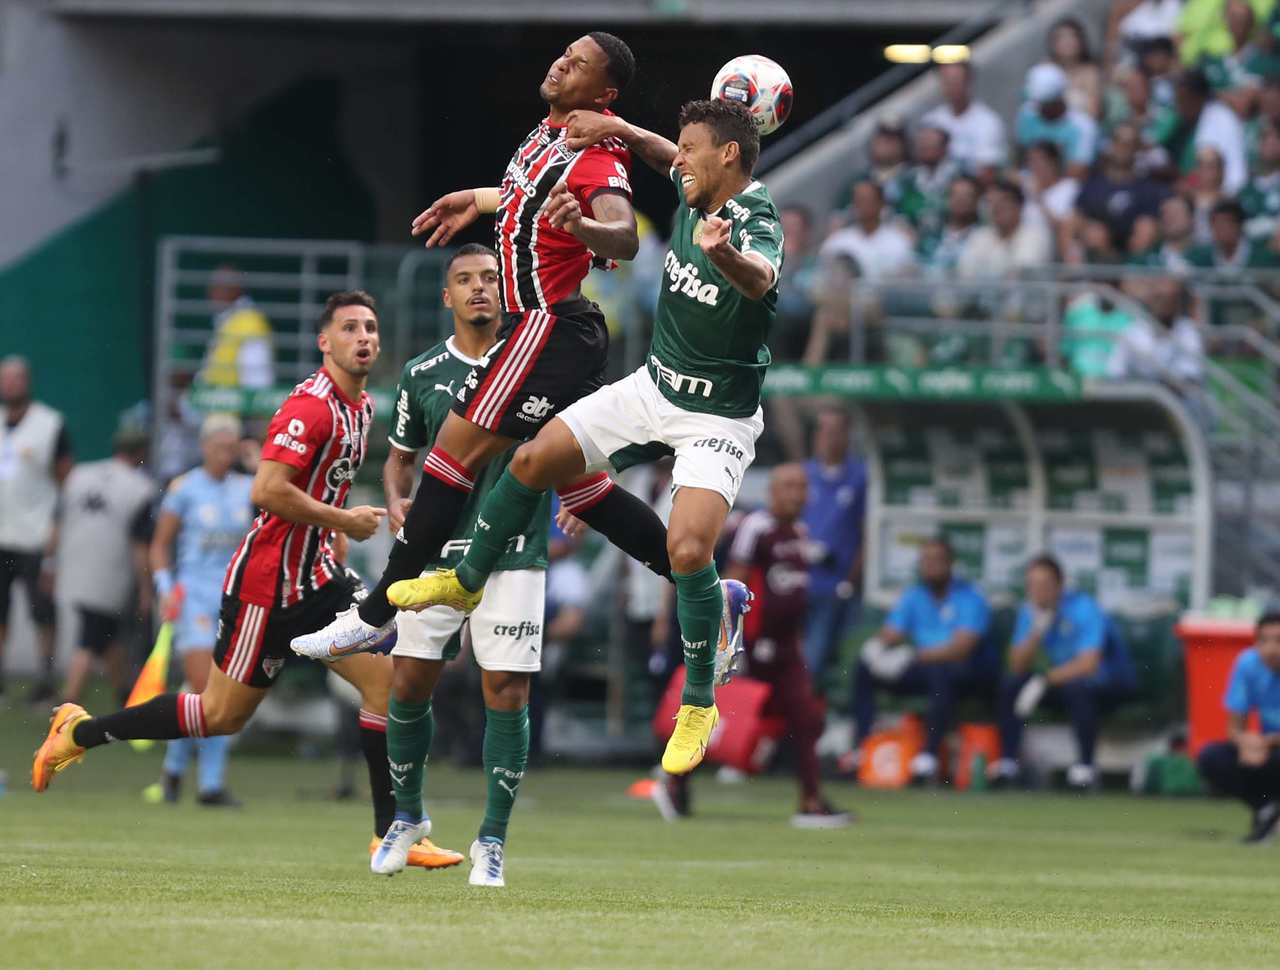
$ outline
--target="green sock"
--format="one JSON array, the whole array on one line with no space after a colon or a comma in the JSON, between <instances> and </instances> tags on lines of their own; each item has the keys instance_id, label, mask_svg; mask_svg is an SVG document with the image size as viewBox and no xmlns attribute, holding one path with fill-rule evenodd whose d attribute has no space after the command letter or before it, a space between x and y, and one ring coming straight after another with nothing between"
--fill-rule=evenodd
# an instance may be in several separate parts
<instances>
[{"instance_id":1,"label":"green sock","mask_svg":"<svg viewBox=\"0 0 1280 970\"><path fill-rule=\"evenodd\" d=\"M517 480L508 468L486 496L479 510L476 528L469 548L457 570L458 579L463 586L473 592L481 589L511 540L524 532L532 521L544 492L530 489Z\"/></svg>"},{"instance_id":2,"label":"green sock","mask_svg":"<svg viewBox=\"0 0 1280 970\"><path fill-rule=\"evenodd\" d=\"M422 794L426 763L433 736L434 723L431 700L420 703L400 702L393 695L389 702L387 725L387 749L392 783L398 815L402 813L415 821L424 816Z\"/></svg>"},{"instance_id":3,"label":"green sock","mask_svg":"<svg viewBox=\"0 0 1280 970\"><path fill-rule=\"evenodd\" d=\"M677 616L682 638L686 668L686 679L682 694L682 704L704 707L714 704L714 659L719 637L724 595L714 562L691 574L672 573L677 599Z\"/></svg>"},{"instance_id":4,"label":"green sock","mask_svg":"<svg viewBox=\"0 0 1280 970\"><path fill-rule=\"evenodd\" d=\"M486 723L483 742L483 762L487 778L487 793L484 819L479 830L479 837L505 841L507 826L516 795L527 764L530 734L527 706L515 712L498 711L486 708Z\"/></svg>"}]
</instances>

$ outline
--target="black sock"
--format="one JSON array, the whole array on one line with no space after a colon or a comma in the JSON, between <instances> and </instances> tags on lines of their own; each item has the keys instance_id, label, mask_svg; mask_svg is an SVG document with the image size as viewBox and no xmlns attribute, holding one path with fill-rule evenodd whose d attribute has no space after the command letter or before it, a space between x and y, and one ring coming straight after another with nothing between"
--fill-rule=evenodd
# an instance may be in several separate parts
<instances>
[{"instance_id":1,"label":"black sock","mask_svg":"<svg viewBox=\"0 0 1280 970\"><path fill-rule=\"evenodd\" d=\"M620 549L658 575L671 581L671 569L666 545L667 531L662 521L652 508L637 497L616 484L594 504L583 510L573 510L576 515Z\"/></svg>"},{"instance_id":2,"label":"black sock","mask_svg":"<svg viewBox=\"0 0 1280 970\"><path fill-rule=\"evenodd\" d=\"M170 740L187 736L179 720L179 694L167 694L159 696L144 704L123 709L112 714L98 717L92 717L77 724L73 732L73 741L82 747L91 748L105 744L112 740L143 739Z\"/></svg>"},{"instance_id":3,"label":"black sock","mask_svg":"<svg viewBox=\"0 0 1280 970\"><path fill-rule=\"evenodd\" d=\"M383 837L394 819L396 806L387 752L385 718L376 726L370 726L370 715L362 710L360 714L360 733L361 747L367 763L374 814L374 831L379 838Z\"/></svg>"},{"instance_id":4,"label":"black sock","mask_svg":"<svg viewBox=\"0 0 1280 970\"><path fill-rule=\"evenodd\" d=\"M447 484L432 473L423 475L412 505L393 546L378 584L359 607L359 615L367 624L381 627L394 617L397 609L387 601L387 590L393 582L419 577L428 562L437 556L445 542L452 537L471 492L456 483ZM430 463L425 470L431 472Z\"/></svg>"}]
</instances>

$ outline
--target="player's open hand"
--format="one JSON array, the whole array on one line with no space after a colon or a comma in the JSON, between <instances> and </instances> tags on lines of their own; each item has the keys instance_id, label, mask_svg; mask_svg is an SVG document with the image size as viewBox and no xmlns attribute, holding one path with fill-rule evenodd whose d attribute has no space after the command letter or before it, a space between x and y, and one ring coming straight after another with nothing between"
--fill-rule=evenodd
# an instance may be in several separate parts
<instances>
[{"instance_id":1,"label":"player's open hand","mask_svg":"<svg viewBox=\"0 0 1280 970\"><path fill-rule=\"evenodd\" d=\"M479 211L476 205L474 190L468 189L447 194L436 201L413 220L411 232L414 236L428 235L424 243L427 248L446 245L456 233L467 227L479 217Z\"/></svg>"},{"instance_id":2,"label":"player's open hand","mask_svg":"<svg viewBox=\"0 0 1280 970\"><path fill-rule=\"evenodd\" d=\"M564 182L559 182L552 189L545 208L545 215L551 226L573 233L583 217L580 204Z\"/></svg>"},{"instance_id":3,"label":"player's open hand","mask_svg":"<svg viewBox=\"0 0 1280 970\"><path fill-rule=\"evenodd\" d=\"M390 503L388 509L387 526L390 533L394 536L403 525L412 503L412 499L402 498Z\"/></svg>"},{"instance_id":4,"label":"player's open hand","mask_svg":"<svg viewBox=\"0 0 1280 970\"><path fill-rule=\"evenodd\" d=\"M716 216L709 216L705 219L703 231L699 240L699 245L703 252L710 256L724 254L730 247L730 221Z\"/></svg>"},{"instance_id":5,"label":"player's open hand","mask_svg":"<svg viewBox=\"0 0 1280 970\"><path fill-rule=\"evenodd\" d=\"M579 151L599 143L607 138L617 136L620 119L592 111L577 110L569 113L566 126L566 145L570 150Z\"/></svg>"},{"instance_id":6,"label":"player's open hand","mask_svg":"<svg viewBox=\"0 0 1280 970\"><path fill-rule=\"evenodd\" d=\"M570 512L562 505L556 516L556 524L568 539L574 539L584 533L587 524Z\"/></svg>"},{"instance_id":7,"label":"player's open hand","mask_svg":"<svg viewBox=\"0 0 1280 970\"><path fill-rule=\"evenodd\" d=\"M385 508L367 506L358 506L348 510L346 527L342 530L350 537L358 541L362 541L372 536L377 530L383 518L387 517L387 512Z\"/></svg>"}]
</instances>

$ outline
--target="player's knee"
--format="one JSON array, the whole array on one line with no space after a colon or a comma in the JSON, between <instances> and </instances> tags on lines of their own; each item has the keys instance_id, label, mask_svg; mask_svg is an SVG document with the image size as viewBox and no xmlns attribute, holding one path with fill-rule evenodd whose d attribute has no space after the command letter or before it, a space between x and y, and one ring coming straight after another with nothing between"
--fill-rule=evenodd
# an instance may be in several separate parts
<instances>
[{"instance_id":1,"label":"player's knee","mask_svg":"<svg viewBox=\"0 0 1280 970\"><path fill-rule=\"evenodd\" d=\"M207 700L203 700L203 706L205 722L205 731L208 736L230 735L236 733L242 729L249 719L251 712L235 709L223 704L211 703Z\"/></svg>"},{"instance_id":2,"label":"player's knee","mask_svg":"<svg viewBox=\"0 0 1280 970\"><path fill-rule=\"evenodd\" d=\"M425 664L415 664L397 663L394 672L391 694L397 702L408 704L420 704L431 698L433 683Z\"/></svg>"},{"instance_id":3,"label":"player's knee","mask_svg":"<svg viewBox=\"0 0 1280 970\"><path fill-rule=\"evenodd\" d=\"M512 474L527 487L540 490L546 490L554 484L550 477L551 459L551 448L536 438L521 445L514 454L509 466Z\"/></svg>"},{"instance_id":4,"label":"player's knee","mask_svg":"<svg viewBox=\"0 0 1280 970\"><path fill-rule=\"evenodd\" d=\"M700 536L685 534L668 535L668 553L673 573L690 574L699 571L711 563L713 556L713 544Z\"/></svg>"}]
</instances>

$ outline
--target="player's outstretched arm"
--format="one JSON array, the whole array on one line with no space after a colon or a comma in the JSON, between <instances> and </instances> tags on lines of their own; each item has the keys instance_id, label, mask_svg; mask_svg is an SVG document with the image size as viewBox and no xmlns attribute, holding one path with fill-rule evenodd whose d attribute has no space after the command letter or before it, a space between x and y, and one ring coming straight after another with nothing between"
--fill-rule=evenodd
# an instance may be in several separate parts
<instances>
[{"instance_id":1,"label":"player's outstretched arm","mask_svg":"<svg viewBox=\"0 0 1280 970\"><path fill-rule=\"evenodd\" d=\"M450 193L437 200L414 219L411 225L411 235L416 236L428 234L424 244L428 248L446 245L457 233L471 224L484 212L496 212L499 189L495 188L476 188Z\"/></svg>"},{"instance_id":2,"label":"player's outstretched arm","mask_svg":"<svg viewBox=\"0 0 1280 970\"><path fill-rule=\"evenodd\" d=\"M251 501L264 510L291 522L328 528L344 533L359 541L369 538L375 532L386 513L386 509L367 506L343 509L320 502L293 484L292 479L299 469L281 462L264 459L260 464L252 485Z\"/></svg>"},{"instance_id":3,"label":"player's outstretched arm","mask_svg":"<svg viewBox=\"0 0 1280 970\"><path fill-rule=\"evenodd\" d=\"M731 244L730 235L731 222L713 215L706 219L704 230L698 245L734 288L751 300L761 300L774 285L775 273L768 260L758 254L741 252Z\"/></svg>"},{"instance_id":4,"label":"player's outstretched arm","mask_svg":"<svg viewBox=\"0 0 1280 970\"><path fill-rule=\"evenodd\" d=\"M561 228L578 238L596 255L607 259L630 260L635 257L639 247L638 232L634 211L628 199L614 192L602 192L590 201L593 219L585 216L577 199L566 183L561 182L554 186L546 204L545 215L552 227Z\"/></svg>"},{"instance_id":5,"label":"player's outstretched arm","mask_svg":"<svg viewBox=\"0 0 1280 970\"><path fill-rule=\"evenodd\" d=\"M677 152L677 146L662 136L629 123L618 117L590 111L574 111L569 114L566 135L567 146L574 151L581 150L611 137L620 139L648 165L665 176L669 173Z\"/></svg>"}]
</instances>

